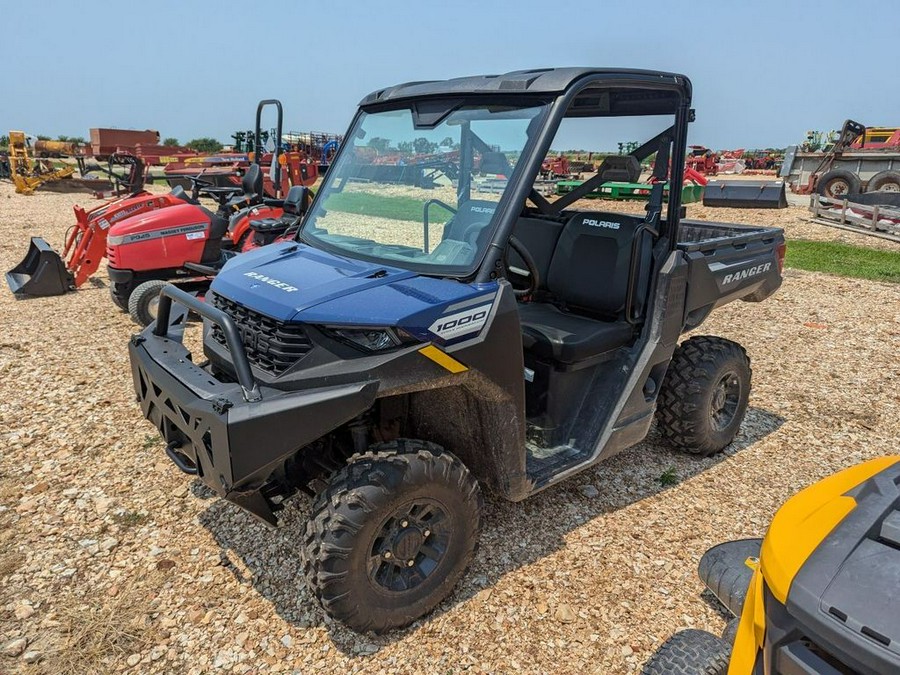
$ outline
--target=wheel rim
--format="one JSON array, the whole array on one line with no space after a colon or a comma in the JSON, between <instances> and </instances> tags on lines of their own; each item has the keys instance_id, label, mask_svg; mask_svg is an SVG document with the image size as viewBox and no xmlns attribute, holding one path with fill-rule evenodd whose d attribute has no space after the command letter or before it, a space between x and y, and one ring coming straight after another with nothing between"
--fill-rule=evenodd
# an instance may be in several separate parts
<instances>
[{"instance_id":1,"label":"wheel rim","mask_svg":"<svg viewBox=\"0 0 900 675\"><path fill-rule=\"evenodd\" d=\"M734 421L739 405L741 393L741 386L739 378L735 372L729 371L720 380L713 391L710 408L710 419L712 427L717 431L721 431L725 429Z\"/></svg>"},{"instance_id":2,"label":"wheel rim","mask_svg":"<svg viewBox=\"0 0 900 675\"><path fill-rule=\"evenodd\" d=\"M836 179L831 182L827 190L831 196L835 196L847 194L849 191L849 184L845 181L841 179Z\"/></svg>"},{"instance_id":3,"label":"wheel rim","mask_svg":"<svg viewBox=\"0 0 900 675\"><path fill-rule=\"evenodd\" d=\"M371 547L367 566L370 581L379 589L394 592L405 592L416 588L428 579L440 565L446 554L450 540L450 517L439 503L430 499L418 499L401 506L384 521Z\"/></svg>"},{"instance_id":4,"label":"wheel rim","mask_svg":"<svg viewBox=\"0 0 900 675\"><path fill-rule=\"evenodd\" d=\"M158 295L154 295L149 301L147 307L148 314L155 320L158 314L158 309L160 300Z\"/></svg>"},{"instance_id":5,"label":"wheel rim","mask_svg":"<svg viewBox=\"0 0 900 675\"><path fill-rule=\"evenodd\" d=\"M896 183L886 183L878 188L878 191L885 192L900 192L900 184Z\"/></svg>"}]
</instances>

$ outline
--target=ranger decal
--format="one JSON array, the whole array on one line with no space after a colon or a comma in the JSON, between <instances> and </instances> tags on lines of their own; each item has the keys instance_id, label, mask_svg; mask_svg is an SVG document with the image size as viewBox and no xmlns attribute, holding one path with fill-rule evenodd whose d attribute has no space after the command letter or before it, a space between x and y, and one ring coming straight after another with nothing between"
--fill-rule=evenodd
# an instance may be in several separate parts
<instances>
[{"instance_id":1,"label":"ranger decal","mask_svg":"<svg viewBox=\"0 0 900 675\"><path fill-rule=\"evenodd\" d=\"M287 283L281 281L256 272L251 271L244 273L244 276L254 279L280 289L286 292L295 292L300 289Z\"/></svg>"},{"instance_id":2,"label":"ranger decal","mask_svg":"<svg viewBox=\"0 0 900 675\"><path fill-rule=\"evenodd\" d=\"M733 283L758 275L767 271L771 268L772 263L771 262L748 268L743 270L725 275L722 282L724 286Z\"/></svg>"}]
</instances>

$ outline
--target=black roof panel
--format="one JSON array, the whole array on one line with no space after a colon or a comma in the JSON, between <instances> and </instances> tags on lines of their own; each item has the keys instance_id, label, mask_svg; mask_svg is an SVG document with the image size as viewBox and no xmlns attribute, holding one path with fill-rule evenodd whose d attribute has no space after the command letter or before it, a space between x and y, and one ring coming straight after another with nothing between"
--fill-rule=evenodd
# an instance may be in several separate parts
<instances>
[{"instance_id":1,"label":"black roof panel","mask_svg":"<svg viewBox=\"0 0 900 675\"><path fill-rule=\"evenodd\" d=\"M610 68L567 67L515 71L499 75L483 75L431 81L410 82L374 91L362 99L359 106L364 106L412 98L439 96L455 96L475 94L559 94L567 90L575 82L586 76L594 75L609 79L609 83L613 84L618 80L645 82L649 85L665 83L683 87L690 93L690 82L687 77L679 74L658 71Z\"/></svg>"}]
</instances>

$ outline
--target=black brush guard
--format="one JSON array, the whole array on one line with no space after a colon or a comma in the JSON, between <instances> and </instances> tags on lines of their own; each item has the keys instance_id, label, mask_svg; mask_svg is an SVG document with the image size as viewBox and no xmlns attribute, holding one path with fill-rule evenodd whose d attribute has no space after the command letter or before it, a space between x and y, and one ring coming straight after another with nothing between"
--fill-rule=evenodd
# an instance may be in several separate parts
<instances>
[{"instance_id":1,"label":"black brush guard","mask_svg":"<svg viewBox=\"0 0 900 675\"><path fill-rule=\"evenodd\" d=\"M259 385L255 380L238 330L230 315L171 285L162 288L156 322L130 340L129 349L135 393L143 414L157 429L165 441L167 456L184 472L198 477L222 497L238 505L272 526L276 523L272 505L262 492L273 471L307 445L373 405L379 383L369 380L290 391ZM221 381L194 363L181 338L188 309L222 328L236 382Z\"/></svg>"}]
</instances>

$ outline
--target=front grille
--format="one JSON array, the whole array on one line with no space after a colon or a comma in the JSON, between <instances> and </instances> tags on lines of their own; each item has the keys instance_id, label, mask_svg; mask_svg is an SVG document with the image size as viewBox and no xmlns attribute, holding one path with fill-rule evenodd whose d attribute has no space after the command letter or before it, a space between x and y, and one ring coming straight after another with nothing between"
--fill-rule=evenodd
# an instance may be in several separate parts
<instances>
[{"instance_id":1,"label":"front grille","mask_svg":"<svg viewBox=\"0 0 900 675\"><path fill-rule=\"evenodd\" d=\"M232 318L241 337L247 357L251 364L266 372L276 375L282 373L310 351L313 346L301 324L285 323L263 315L218 294L211 293L213 306L224 311ZM213 324L211 334L212 338L221 345L227 347L224 333L218 325Z\"/></svg>"}]
</instances>

